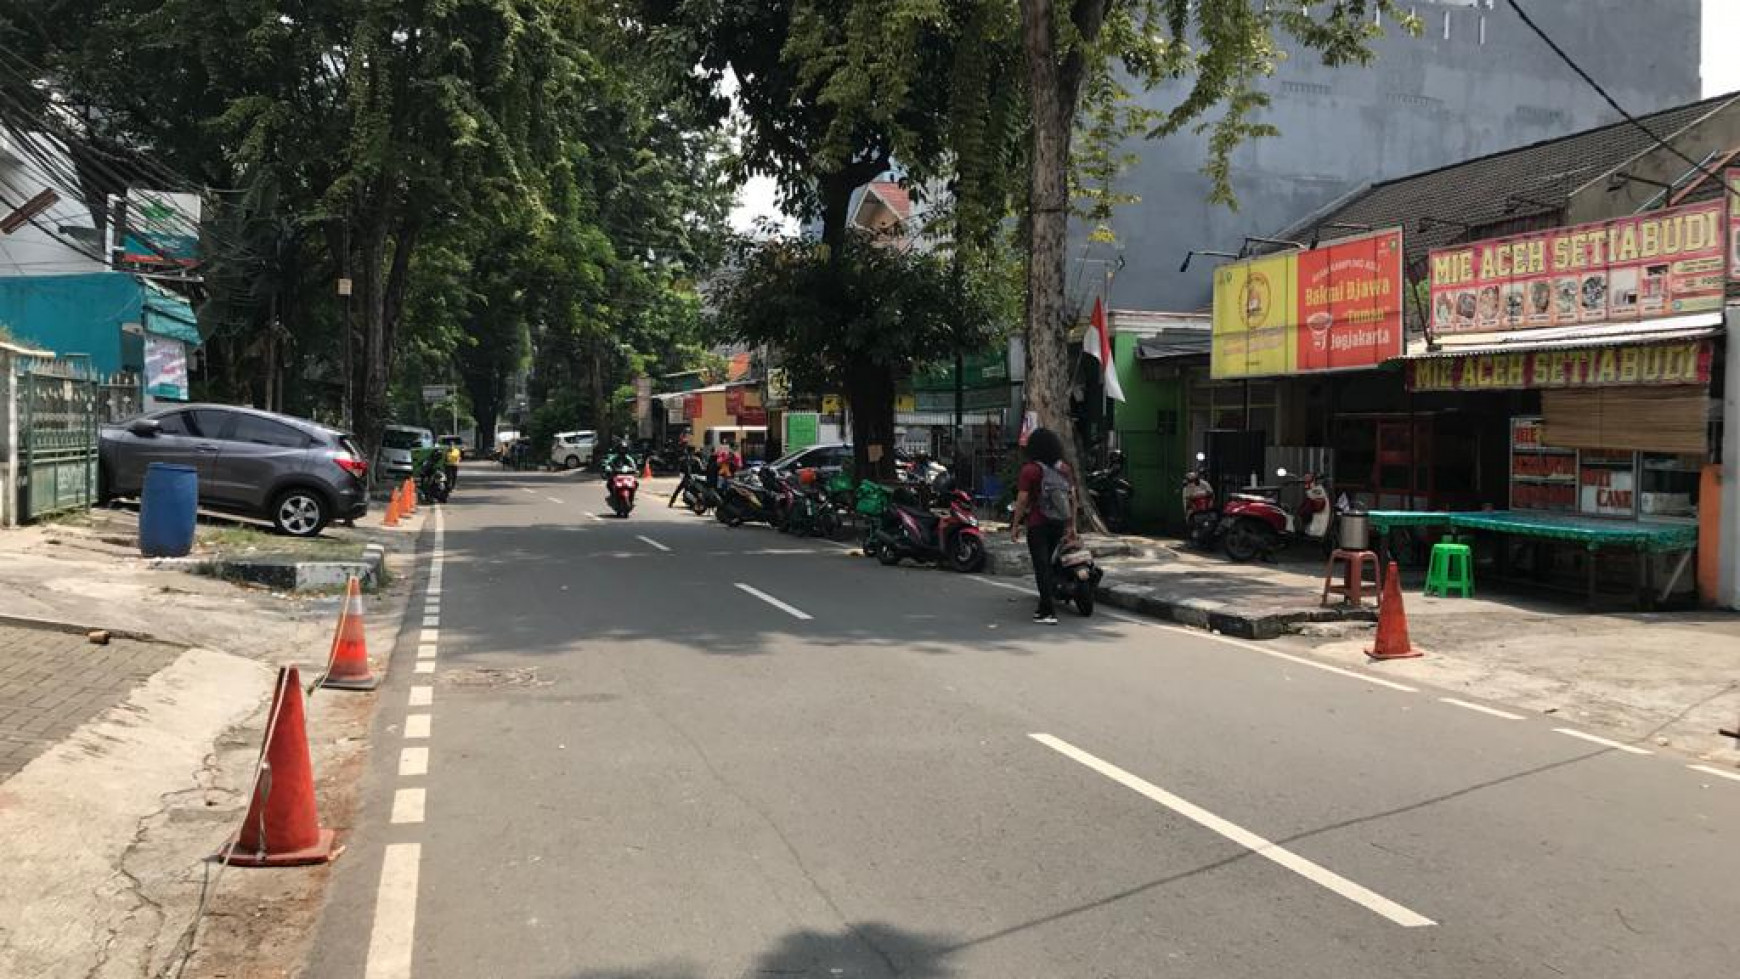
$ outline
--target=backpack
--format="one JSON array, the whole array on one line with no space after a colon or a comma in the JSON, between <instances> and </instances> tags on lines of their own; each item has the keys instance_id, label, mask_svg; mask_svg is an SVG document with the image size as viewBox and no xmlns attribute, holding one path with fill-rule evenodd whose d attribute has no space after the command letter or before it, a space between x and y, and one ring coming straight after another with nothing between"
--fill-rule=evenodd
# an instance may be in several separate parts
<instances>
[{"instance_id":1,"label":"backpack","mask_svg":"<svg viewBox=\"0 0 1740 979\"><path fill-rule=\"evenodd\" d=\"M1072 520L1071 504L1073 488L1069 479L1058 467L1038 463L1041 469L1042 479L1039 495L1039 509L1042 516L1049 521L1066 522Z\"/></svg>"}]
</instances>

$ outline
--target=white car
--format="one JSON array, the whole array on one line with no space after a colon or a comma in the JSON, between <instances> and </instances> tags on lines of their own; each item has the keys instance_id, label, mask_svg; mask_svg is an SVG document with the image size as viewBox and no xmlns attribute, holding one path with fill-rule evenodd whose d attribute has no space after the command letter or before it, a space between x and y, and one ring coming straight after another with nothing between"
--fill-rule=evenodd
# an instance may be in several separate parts
<instances>
[{"instance_id":1,"label":"white car","mask_svg":"<svg viewBox=\"0 0 1740 979\"><path fill-rule=\"evenodd\" d=\"M428 429L414 426L390 425L384 429L382 443L377 455L376 469L395 479L400 479L413 475L415 452L432 448L435 444L434 434Z\"/></svg>"},{"instance_id":2,"label":"white car","mask_svg":"<svg viewBox=\"0 0 1740 979\"><path fill-rule=\"evenodd\" d=\"M589 464L593 457L597 442L597 432L588 430L556 433L552 441L550 455L551 464L564 469L575 469Z\"/></svg>"}]
</instances>

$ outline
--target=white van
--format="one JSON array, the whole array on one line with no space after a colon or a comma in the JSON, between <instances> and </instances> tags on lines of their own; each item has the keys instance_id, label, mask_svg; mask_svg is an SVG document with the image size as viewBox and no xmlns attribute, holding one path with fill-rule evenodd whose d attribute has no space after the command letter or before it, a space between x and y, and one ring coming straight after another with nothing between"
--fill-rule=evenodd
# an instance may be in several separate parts
<instances>
[{"instance_id":1,"label":"white van","mask_svg":"<svg viewBox=\"0 0 1740 979\"><path fill-rule=\"evenodd\" d=\"M707 429L704 433L701 447L703 459L709 457L723 445L732 446L746 460L763 456L767 439L767 428L763 426L720 426Z\"/></svg>"},{"instance_id":2,"label":"white van","mask_svg":"<svg viewBox=\"0 0 1740 979\"><path fill-rule=\"evenodd\" d=\"M558 468L573 469L589 464L593 457L597 441L597 433L591 429L557 433L553 438L550 453L550 463Z\"/></svg>"}]
</instances>

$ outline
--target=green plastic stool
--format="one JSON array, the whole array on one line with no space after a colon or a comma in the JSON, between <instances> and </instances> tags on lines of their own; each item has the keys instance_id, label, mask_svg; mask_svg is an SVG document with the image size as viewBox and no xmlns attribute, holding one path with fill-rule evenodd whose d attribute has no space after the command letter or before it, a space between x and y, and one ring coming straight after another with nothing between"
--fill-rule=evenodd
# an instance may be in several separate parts
<instances>
[{"instance_id":1,"label":"green plastic stool","mask_svg":"<svg viewBox=\"0 0 1740 979\"><path fill-rule=\"evenodd\" d=\"M1431 554L1425 589L1425 595L1430 596L1436 593L1443 597L1449 597L1452 589L1458 591L1461 597L1473 597L1472 546L1465 544L1440 542L1434 545Z\"/></svg>"}]
</instances>

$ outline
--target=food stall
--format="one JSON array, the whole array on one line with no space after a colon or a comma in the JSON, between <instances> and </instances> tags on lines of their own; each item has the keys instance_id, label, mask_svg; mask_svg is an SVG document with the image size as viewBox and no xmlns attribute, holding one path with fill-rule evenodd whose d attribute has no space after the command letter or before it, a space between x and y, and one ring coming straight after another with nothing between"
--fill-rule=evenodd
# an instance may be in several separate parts
<instances>
[{"instance_id":1,"label":"food stall","mask_svg":"<svg viewBox=\"0 0 1740 979\"><path fill-rule=\"evenodd\" d=\"M1641 608L1693 596L1691 565L1698 537L1700 479L1710 461L1713 365L1722 336L1722 303L1727 276L1722 202L1717 201L1432 251L1432 342L1406 357L1410 392L1476 397L1495 392L1528 392L1540 409L1510 418L1508 508L1424 514L1378 510L1370 520L1381 533L1405 524L1474 535L1483 575L1586 592L1592 606L1601 590L1630 592Z\"/></svg>"}]
</instances>

